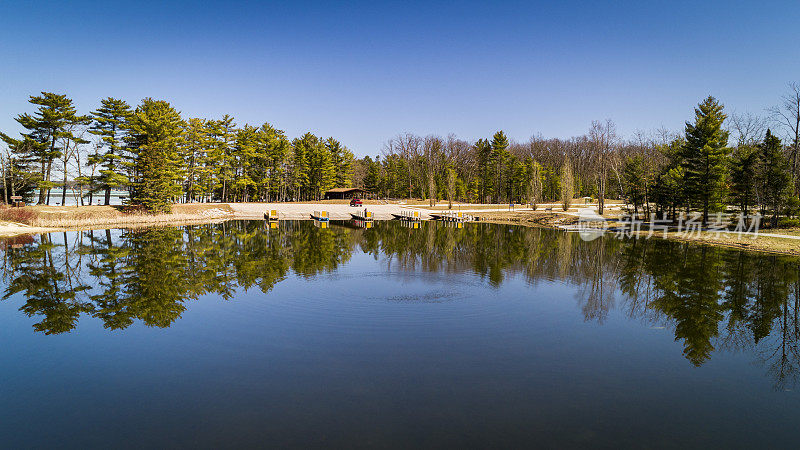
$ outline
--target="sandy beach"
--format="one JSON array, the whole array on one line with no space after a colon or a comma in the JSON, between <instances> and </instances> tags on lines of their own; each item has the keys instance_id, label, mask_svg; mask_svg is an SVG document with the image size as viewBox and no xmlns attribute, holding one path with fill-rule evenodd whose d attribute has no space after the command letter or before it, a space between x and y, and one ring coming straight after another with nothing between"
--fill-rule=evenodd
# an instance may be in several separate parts
<instances>
[{"instance_id":1,"label":"sandy beach","mask_svg":"<svg viewBox=\"0 0 800 450\"><path fill-rule=\"evenodd\" d=\"M309 219L311 214L315 211L327 211L330 219L335 220L351 220L351 214L366 209L372 212L376 220L392 220L392 214L399 214L403 211L419 210L423 219L430 219L429 211L416 206L410 206L398 204L368 204L362 207L352 207L345 203L229 203L230 208L234 211L234 218L241 219L259 219L263 218L264 213L270 210L277 210L281 220L288 220Z\"/></svg>"}]
</instances>

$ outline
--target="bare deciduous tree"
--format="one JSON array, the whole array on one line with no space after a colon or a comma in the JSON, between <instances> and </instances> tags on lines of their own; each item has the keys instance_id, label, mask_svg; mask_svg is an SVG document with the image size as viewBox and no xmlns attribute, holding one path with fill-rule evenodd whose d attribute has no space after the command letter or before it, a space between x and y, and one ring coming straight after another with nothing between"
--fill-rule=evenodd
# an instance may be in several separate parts
<instances>
[{"instance_id":1,"label":"bare deciduous tree","mask_svg":"<svg viewBox=\"0 0 800 450\"><path fill-rule=\"evenodd\" d=\"M414 180L422 180L423 175L425 168L421 161L421 154L423 139L411 133L407 132L401 134L389 140L384 146L383 154L386 158L392 155L398 155L404 160L408 162L407 170L408 174L408 188L409 192L408 197L412 196Z\"/></svg>"},{"instance_id":2,"label":"bare deciduous tree","mask_svg":"<svg viewBox=\"0 0 800 450\"><path fill-rule=\"evenodd\" d=\"M571 205L574 194L574 180L571 160L567 157L562 164L560 185L561 189L561 197L562 207L564 211L567 211Z\"/></svg>"},{"instance_id":3,"label":"bare deciduous tree","mask_svg":"<svg viewBox=\"0 0 800 450\"><path fill-rule=\"evenodd\" d=\"M453 200L454 192L455 192L456 174L455 170L451 167L447 167L447 185L448 205L448 209L452 209Z\"/></svg>"},{"instance_id":4,"label":"bare deciduous tree","mask_svg":"<svg viewBox=\"0 0 800 450\"><path fill-rule=\"evenodd\" d=\"M800 84L793 82L789 84L788 93L781 97L781 102L777 105L769 109L772 120L783 128L786 133L787 141L791 141L790 159L792 170L792 179L795 186L795 194L798 193L797 179L798 171L798 152L800 152Z\"/></svg>"},{"instance_id":5,"label":"bare deciduous tree","mask_svg":"<svg viewBox=\"0 0 800 450\"><path fill-rule=\"evenodd\" d=\"M731 130L735 132L738 146L754 145L761 141L767 129L767 124L765 119L752 113L747 112L745 113L733 113L730 117Z\"/></svg>"},{"instance_id":6,"label":"bare deciduous tree","mask_svg":"<svg viewBox=\"0 0 800 450\"><path fill-rule=\"evenodd\" d=\"M598 192L598 214L603 214L606 191L606 186L613 148L618 138L616 132L616 126L612 120L607 119L603 122L593 120L589 135L589 139L593 148L594 154L594 164L597 170Z\"/></svg>"},{"instance_id":7,"label":"bare deciduous tree","mask_svg":"<svg viewBox=\"0 0 800 450\"><path fill-rule=\"evenodd\" d=\"M528 190L527 194L528 198L528 202L532 209L536 210L538 205L541 201L542 197L542 180L541 167L537 162L533 162L531 170L530 179L528 185Z\"/></svg>"}]
</instances>

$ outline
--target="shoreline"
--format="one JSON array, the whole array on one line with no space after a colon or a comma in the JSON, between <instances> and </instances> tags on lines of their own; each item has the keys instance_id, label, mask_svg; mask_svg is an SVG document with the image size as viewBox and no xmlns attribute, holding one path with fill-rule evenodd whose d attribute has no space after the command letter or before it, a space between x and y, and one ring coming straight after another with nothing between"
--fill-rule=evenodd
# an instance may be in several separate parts
<instances>
[{"instance_id":1,"label":"shoreline","mask_svg":"<svg viewBox=\"0 0 800 450\"><path fill-rule=\"evenodd\" d=\"M760 232L755 238L741 237L733 233L722 233L717 236L716 232L701 231L699 236L689 238L674 232L668 232L665 238L662 232L655 233L655 237L662 239L751 251L792 256L800 256L800 230L782 230L796 233L798 234L776 233L772 230ZM482 217L479 222L557 229L566 232L578 232L564 227L576 224L578 217L561 213L545 213L533 215L524 215L511 213ZM639 237L645 237L650 233L646 230L641 230L634 233ZM615 234L615 231L608 230L601 232Z\"/></svg>"},{"instance_id":2,"label":"shoreline","mask_svg":"<svg viewBox=\"0 0 800 450\"><path fill-rule=\"evenodd\" d=\"M373 212L376 221L391 220L393 214L398 214L402 211L418 210L423 220L430 219L430 214L440 212L441 206L431 210L427 205L369 201L362 207L352 207L346 202L306 203L225 203L175 204L172 213L151 215L134 213L125 214L113 207L88 206L82 207L28 207L39 223L32 225L0 219L0 237L8 237L56 232L116 228L128 229L159 226L176 226L223 222L229 220L263 220L263 214L270 209L278 209L280 220L310 220L310 214L315 210L327 210L331 220L351 220L350 213L366 208ZM701 232L700 236L689 238L670 231L665 238L661 232L657 233L659 238L743 250L795 256L800 256L800 230L783 230L780 234L770 230L753 239L732 234L717 235L713 232ZM473 215L479 223L488 223L546 228L572 232L564 227L577 223L577 214L570 212L548 212L542 208L535 212L527 208L519 208L511 211L498 205L460 205L455 211L459 210ZM647 235L648 231L638 231L637 236Z\"/></svg>"}]
</instances>

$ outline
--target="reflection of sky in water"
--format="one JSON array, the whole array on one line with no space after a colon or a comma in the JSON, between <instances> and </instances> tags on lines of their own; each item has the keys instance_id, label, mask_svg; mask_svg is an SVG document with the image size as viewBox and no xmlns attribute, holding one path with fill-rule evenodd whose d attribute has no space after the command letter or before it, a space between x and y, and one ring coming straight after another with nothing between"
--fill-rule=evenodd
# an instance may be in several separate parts
<instances>
[{"instance_id":1,"label":"reflection of sky in water","mask_svg":"<svg viewBox=\"0 0 800 450\"><path fill-rule=\"evenodd\" d=\"M278 230L263 230L261 222L231 222L188 229L67 233L54 234L5 251L3 287L32 285L37 295L25 297L24 289L0 303L2 407L0 433L8 446L69 444L84 446L134 445L340 445L355 442L373 446L521 446L533 441L542 446L785 446L793 441L799 411L791 371L796 365L797 259L655 241L580 240L578 236L548 230L469 224L462 230L426 223L419 231L384 222L367 231L338 227L322 230L307 222L281 223ZM46 335L31 328L36 323L60 324L58 315L76 305L83 307L70 332Z\"/></svg>"}]
</instances>

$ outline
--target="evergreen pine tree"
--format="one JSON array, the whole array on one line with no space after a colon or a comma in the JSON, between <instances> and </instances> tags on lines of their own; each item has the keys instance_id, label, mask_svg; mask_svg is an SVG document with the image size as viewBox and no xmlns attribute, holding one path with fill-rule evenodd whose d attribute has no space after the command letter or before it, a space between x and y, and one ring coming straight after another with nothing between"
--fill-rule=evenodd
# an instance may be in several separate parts
<instances>
[{"instance_id":1,"label":"evergreen pine tree","mask_svg":"<svg viewBox=\"0 0 800 450\"><path fill-rule=\"evenodd\" d=\"M504 180L503 171L508 155L507 149L509 146L509 141L502 130L495 133L491 144L492 154L491 159L493 170L495 203L499 203L501 199L502 188Z\"/></svg>"},{"instance_id":2,"label":"evergreen pine tree","mask_svg":"<svg viewBox=\"0 0 800 450\"><path fill-rule=\"evenodd\" d=\"M737 205L742 213L747 215L756 202L759 154L758 149L748 145L742 145L735 150L731 159L730 175L731 181L731 201Z\"/></svg>"},{"instance_id":3,"label":"evergreen pine tree","mask_svg":"<svg viewBox=\"0 0 800 450\"><path fill-rule=\"evenodd\" d=\"M16 140L4 134L0 136L15 151L20 153L15 154L19 161L36 161L37 165L39 194L38 203L43 204L48 201L50 189L55 185L51 180L53 161L62 156L63 146L68 142L76 140L71 131L73 126L87 121L87 117L79 116L71 99L64 95L47 92L42 92L40 96L30 96L29 102L39 107L33 115L26 113L18 115L15 120L28 131L22 134L22 139Z\"/></svg>"},{"instance_id":4,"label":"evergreen pine tree","mask_svg":"<svg viewBox=\"0 0 800 450\"><path fill-rule=\"evenodd\" d=\"M337 187L349 187L352 183L352 174L354 158L352 152L341 144L340 142L331 137L324 142L333 159L333 163L335 168L335 180L334 185Z\"/></svg>"},{"instance_id":5,"label":"evergreen pine tree","mask_svg":"<svg viewBox=\"0 0 800 450\"><path fill-rule=\"evenodd\" d=\"M791 193L790 181L791 177L788 162L783 154L781 140L768 129L764 141L760 147L759 173L761 182L763 213L769 207L772 211L772 227L777 226L778 217L782 207Z\"/></svg>"},{"instance_id":6,"label":"evergreen pine tree","mask_svg":"<svg viewBox=\"0 0 800 450\"><path fill-rule=\"evenodd\" d=\"M266 193L268 202L273 198L282 198L284 186L285 174L285 167L291 146L283 131L275 128L266 123L261 126L260 132L265 150L265 172Z\"/></svg>"},{"instance_id":7,"label":"evergreen pine tree","mask_svg":"<svg viewBox=\"0 0 800 450\"><path fill-rule=\"evenodd\" d=\"M313 144L309 146L308 161L310 195L317 200L321 199L325 191L332 188L335 182L336 172L333 156L325 143L318 138L314 137Z\"/></svg>"},{"instance_id":8,"label":"evergreen pine tree","mask_svg":"<svg viewBox=\"0 0 800 450\"><path fill-rule=\"evenodd\" d=\"M259 146L259 138L257 129L249 125L245 125L242 129L237 130L233 153L229 159L233 167L232 182L230 185L231 191L234 201L240 201L244 202L249 200L252 189L256 187L257 183L254 176L254 169L253 164L258 156Z\"/></svg>"},{"instance_id":9,"label":"evergreen pine tree","mask_svg":"<svg viewBox=\"0 0 800 450\"><path fill-rule=\"evenodd\" d=\"M684 143L683 138L676 138L670 142L657 146L657 150L667 162L656 177L652 191L652 199L662 213L669 213L671 217L675 217L677 213L677 208L685 203L686 199L684 180L685 173L683 167L683 162L682 158Z\"/></svg>"},{"instance_id":10,"label":"evergreen pine tree","mask_svg":"<svg viewBox=\"0 0 800 450\"><path fill-rule=\"evenodd\" d=\"M311 150L318 142L318 138L310 133L306 133L303 137L294 139L292 143L293 153L292 162L292 182L295 195L297 200L306 200L309 189L309 154Z\"/></svg>"},{"instance_id":11,"label":"evergreen pine tree","mask_svg":"<svg viewBox=\"0 0 800 450\"><path fill-rule=\"evenodd\" d=\"M485 202L488 196L492 195L492 189L494 185L492 177L492 148L490 142L484 139L479 139L474 146L476 153L477 151L480 183L480 203Z\"/></svg>"},{"instance_id":12,"label":"evergreen pine tree","mask_svg":"<svg viewBox=\"0 0 800 450\"><path fill-rule=\"evenodd\" d=\"M682 152L685 175L684 179L687 193L703 213L703 224L708 223L709 211L716 211L722 208L722 201L725 197L726 191L725 183L728 166L728 158L731 150L727 146L728 132L721 128L726 117L723 111L723 106L713 97L709 95L695 110L695 123L686 122L685 129L686 141Z\"/></svg>"},{"instance_id":13,"label":"evergreen pine tree","mask_svg":"<svg viewBox=\"0 0 800 450\"><path fill-rule=\"evenodd\" d=\"M626 201L634 206L634 217L638 216L639 206L643 206L646 200L647 188L646 181L647 177L645 171L644 161L641 155L638 155L627 158L623 167L623 178L625 189L625 193Z\"/></svg>"},{"instance_id":14,"label":"evergreen pine tree","mask_svg":"<svg viewBox=\"0 0 800 450\"><path fill-rule=\"evenodd\" d=\"M206 161L208 157L208 152L211 147L211 142L209 135L210 130L206 120L195 118L190 118L187 122L183 140L182 150L186 175L184 191L185 191L185 201L190 202L207 193L204 183L208 176L208 171L209 167Z\"/></svg>"},{"instance_id":15,"label":"evergreen pine tree","mask_svg":"<svg viewBox=\"0 0 800 450\"><path fill-rule=\"evenodd\" d=\"M133 203L142 204L149 212L169 212L173 201L182 195L181 184L184 174L180 148L185 125L178 112L167 102L146 97L131 116L128 141L129 147L136 155L135 163L137 176L134 185Z\"/></svg>"},{"instance_id":16,"label":"evergreen pine tree","mask_svg":"<svg viewBox=\"0 0 800 450\"><path fill-rule=\"evenodd\" d=\"M369 156L365 156L365 160L367 167L367 172L364 181L364 189L368 192L375 194L379 192L381 182L380 175L380 162L376 159L374 162Z\"/></svg>"},{"instance_id":17,"label":"evergreen pine tree","mask_svg":"<svg viewBox=\"0 0 800 450\"><path fill-rule=\"evenodd\" d=\"M100 137L100 143L95 153L89 156L89 164L98 164L102 167L94 182L98 187L104 191L104 204L109 206L112 188L120 187L128 183L128 179L122 171L124 142L124 131L128 120L131 114L131 108L125 101L109 97L102 100L99 108L91 113L93 123L88 132Z\"/></svg>"},{"instance_id":18,"label":"evergreen pine tree","mask_svg":"<svg viewBox=\"0 0 800 450\"><path fill-rule=\"evenodd\" d=\"M219 197L223 202L228 201L230 186L233 180L233 165L232 161L236 138L237 126L232 116L226 114L219 120L214 122L212 138L215 142L209 155L215 166L215 190L219 190Z\"/></svg>"}]
</instances>

